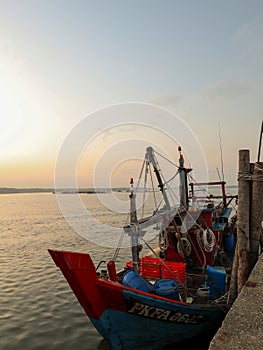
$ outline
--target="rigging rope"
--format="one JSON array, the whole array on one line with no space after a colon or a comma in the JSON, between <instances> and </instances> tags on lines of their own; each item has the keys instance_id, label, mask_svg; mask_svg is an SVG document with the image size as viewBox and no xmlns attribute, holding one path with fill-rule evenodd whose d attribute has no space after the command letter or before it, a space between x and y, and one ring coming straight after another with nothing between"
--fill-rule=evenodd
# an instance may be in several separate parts
<instances>
[{"instance_id":1,"label":"rigging rope","mask_svg":"<svg viewBox=\"0 0 263 350\"><path fill-rule=\"evenodd\" d=\"M135 193L138 193L142 178L143 174L143 172L145 173L144 178L144 188L143 199L141 208L140 213L141 217L144 217L146 204L147 181L148 174L150 177L150 179L153 196L153 200L154 212L157 212L160 208L163 202L164 198L162 197L158 205L157 201L158 202L155 191L152 170L151 162L149 162L145 156L145 159L142 166L136 188L135 189ZM179 171L178 171L167 181L166 181L161 173L160 169L158 169L159 173L161 177L163 186L166 185L165 191L166 190L169 194L170 198L173 202L178 201L178 197L170 186L169 183L170 183L176 178L179 173ZM179 168L178 166L165 157L158 153L159 152L153 151L168 162L172 164L176 167Z\"/></svg>"},{"instance_id":2,"label":"rigging rope","mask_svg":"<svg viewBox=\"0 0 263 350\"><path fill-rule=\"evenodd\" d=\"M174 163L170 160L155 150L154 149L155 154L157 154L162 158L171 164L178 168L180 167L178 165Z\"/></svg>"},{"instance_id":3,"label":"rigging rope","mask_svg":"<svg viewBox=\"0 0 263 350\"><path fill-rule=\"evenodd\" d=\"M148 163L145 162L146 166L145 164L145 171L144 186L143 198L142 207L142 218L144 215L145 204L146 192L147 179L148 169ZM141 179L141 178L142 177L138 178Z\"/></svg>"},{"instance_id":4,"label":"rigging rope","mask_svg":"<svg viewBox=\"0 0 263 350\"><path fill-rule=\"evenodd\" d=\"M125 234L124 229L123 229L119 239L118 244L114 253L114 254L112 259L115 263L119 254L119 252L121 248L124 237ZM126 222L126 226L128 224L129 220L129 214L127 214Z\"/></svg>"},{"instance_id":5,"label":"rigging rope","mask_svg":"<svg viewBox=\"0 0 263 350\"><path fill-rule=\"evenodd\" d=\"M181 240L181 245L179 241L177 243L177 248L178 252L182 257L186 256L190 256L192 250L191 245L191 244L187 238L182 237ZM182 249L181 247L182 244Z\"/></svg>"},{"instance_id":6,"label":"rigging rope","mask_svg":"<svg viewBox=\"0 0 263 350\"><path fill-rule=\"evenodd\" d=\"M142 240L151 251L154 255L160 262L169 272L170 273L172 274L174 278L179 284L184 286L185 288L185 283L184 283L180 280L178 276L175 275L175 274L156 253L148 243L147 241L146 241L142 238L141 238Z\"/></svg>"},{"instance_id":7,"label":"rigging rope","mask_svg":"<svg viewBox=\"0 0 263 350\"><path fill-rule=\"evenodd\" d=\"M157 154L162 158L171 164L178 168L180 168L180 166L179 166L175 163L170 160L155 150L154 149L155 154ZM191 167L190 160L189 161L188 157L184 157L186 158L188 163L189 163L189 167Z\"/></svg>"},{"instance_id":8,"label":"rigging rope","mask_svg":"<svg viewBox=\"0 0 263 350\"><path fill-rule=\"evenodd\" d=\"M138 182L137 183L137 187L136 185L135 192L139 191L138 190L138 189L142 175L146 162L145 160L144 160L142 165L140 173Z\"/></svg>"},{"instance_id":9,"label":"rigging rope","mask_svg":"<svg viewBox=\"0 0 263 350\"><path fill-rule=\"evenodd\" d=\"M209 193L204 187L199 185L198 187L200 192L201 191L204 195L204 196L208 197ZM197 183L191 174L188 174L188 175L192 182L196 184Z\"/></svg>"},{"instance_id":10,"label":"rigging rope","mask_svg":"<svg viewBox=\"0 0 263 350\"><path fill-rule=\"evenodd\" d=\"M124 235L124 230L123 230L120 236L119 241L114 254L112 259L115 263L116 262L121 246L123 241Z\"/></svg>"},{"instance_id":11,"label":"rigging rope","mask_svg":"<svg viewBox=\"0 0 263 350\"><path fill-rule=\"evenodd\" d=\"M153 192L154 202L155 208L159 207L157 205L157 200L155 192ZM150 174L151 182L152 190L154 188L153 179L151 168L150 169Z\"/></svg>"},{"instance_id":12,"label":"rigging rope","mask_svg":"<svg viewBox=\"0 0 263 350\"><path fill-rule=\"evenodd\" d=\"M212 252L213 249L215 244L216 239L214 234L212 230L211 229L200 230L200 229L195 231L198 243L203 250L207 252Z\"/></svg>"},{"instance_id":13,"label":"rigging rope","mask_svg":"<svg viewBox=\"0 0 263 350\"><path fill-rule=\"evenodd\" d=\"M167 230L165 229L163 229L159 235L159 246L161 251L164 252L166 251L169 245L168 238Z\"/></svg>"},{"instance_id":14,"label":"rigging rope","mask_svg":"<svg viewBox=\"0 0 263 350\"><path fill-rule=\"evenodd\" d=\"M238 179L236 180L240 181L238 180L255 181L263 181L263 175L255 174L257 175L253 174L255 175L248 173L250 172L239 172L238 175ZM254 170L255 169L259 171L263 172L263 169L259 168L255 166Z\"/></svg>"}]
</instances>

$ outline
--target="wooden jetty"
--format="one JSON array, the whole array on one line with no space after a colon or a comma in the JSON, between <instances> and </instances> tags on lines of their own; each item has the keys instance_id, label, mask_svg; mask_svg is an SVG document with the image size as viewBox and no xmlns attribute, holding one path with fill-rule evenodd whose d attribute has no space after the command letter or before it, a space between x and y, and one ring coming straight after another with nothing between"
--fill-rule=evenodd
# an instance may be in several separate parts
<instances>
[{"instance_id":1,"label":"wooden jetty","mask_svg":"<svg viewBox=\"0 0 263 350\"><path fill-rule=\"evenodd\" d=\"M250 163L249 150L239 150L238 193L238 205L237 228L237 240L233 266L232 270L230 287L228 299L228 304L230 308L237 296L241 291L243 286L246 282L258 258L262 234L263 210L262 202L263 200L263 162Z\"/></svg>"},{"instance_id":2,"label":"wooden jetty","mask_svg":"<svg viewBox=\"0 0 263 350\"><path fill-rule=\"evenodd\" d=\"M228 299L228 305L230 309L220 328L210 344L209 350L253 350L261 350L263 342L263 257L262 253L263 211L263 164L260 160L260 152L263 124L262 122L258 161L254 164L250 164L249 154L249 150L239 150L238 197L237 236L237 241L232 271L230 289Z\"/></svg>"}]
</instances>

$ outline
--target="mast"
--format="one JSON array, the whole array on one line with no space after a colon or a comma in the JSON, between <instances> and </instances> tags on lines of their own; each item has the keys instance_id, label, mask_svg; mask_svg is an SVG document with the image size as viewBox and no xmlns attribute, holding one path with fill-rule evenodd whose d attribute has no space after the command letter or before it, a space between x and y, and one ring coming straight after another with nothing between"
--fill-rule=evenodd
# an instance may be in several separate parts
<instances>
[{"instance_id":1,"label":"mast","mask_svg":"<svg viewBox=\"0 0 263 350\"><path fill-rule=\"evenodd\" d=\"M131 177L130 184L130 193L129 197L130 199L130 228L131 228L130 232L132 249L132 255L133 267L134 271L140 272L139 271L139 243L138 239L139 235L139 230L137 216L136 203L136 199L135 201L136 194L134 193L133 186L134 181Z\"/></svg>"},{"instance_id":2,"label":"mast","mask_svg":"<svg viewBox=\"0 0 263 350\"><path fill-rule=\"evenodd\" d=\"M180 177L180 205L182 209L184 209L188 208L189 204L188 187L187 173L191 171L193 169L188 169L184 167L184 158L182 153L181 152L181 146L178 146L178 150L180 155L179 160L179 169L178 169Z\"/></svg>"},{"instance_id":3,"label":"mast","mask_svg":"<svg viewBox=\"0 0 263 350\"><path fill-rule=\"evenodd\" d=\"M154 171L155 172L158 183L158 188L159 186L160 190L162 193L167 210L170 210L171 208L166 192L164 187L164 183L163 182L160 174L160 170L158 162L154 154L153 148L151 147L147 147L146 151L146 155L145 157L148 163L150 163L153 165Z\"/></svg>"},{"instance_id":4,"label":"mast","mask_svg":"<svg viewBox=\"0 0 263 350\"><path fill-rule=\"evenodd\" d=\"M139 243L139 238L145 233L144 230L141 230L141 224L143 223L145 228L146 221L151 218L150 217L146 220L140 219L138 220L137 216L136 201L136 194L134 191L133 186L134 182L132 177L130 183L130 223L125 229L131 238L132 252L133 269L139 273L140 268L139 259L139 253L141 249L141 245ZM166 184L162 177L160 168L152 147L147 147L145 156L146 168L146 172L149 165L152 165L157 179L158 185L162 194L165 205L165 210L161 212L163 216L158 218L159 221L165 219L165 222L169 223L169 222L173 221L174 214L172 214L172 210L167 194L165 185ZM177 147L180 153L179 166L178 170L180 177L180 204L181 208L185 211L188 206L189 200L188 196L187 173L193 169L186 169L184 166L184 159L181 153L181 147ZM154 221L149 220L152 224Z\"/></svg>"}]
</instances>

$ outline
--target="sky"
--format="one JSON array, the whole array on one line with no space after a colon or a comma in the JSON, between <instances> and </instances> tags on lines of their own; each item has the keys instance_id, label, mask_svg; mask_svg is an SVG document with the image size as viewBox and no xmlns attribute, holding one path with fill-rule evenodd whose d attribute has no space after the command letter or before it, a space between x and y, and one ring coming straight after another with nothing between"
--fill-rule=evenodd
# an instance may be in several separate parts
<instances>
[{"instance_id":1,"label":"sky","mask_svg":"<svg viewBox=\"0 0 263 350\"><path fill-rule=\"evenodd\" d=\"M217 169L222 169L221 156L223 160L224 177L228 184L236 184L239 149L249 149L252 163L257 160L259 136L263 114L263 0L198 0L168 0L164 1L152 0L129 1L113 0L104 1L64 0L0 0L0 116L1 120L0 157L0 187L53 187L57 158L63 144L72 130L84 119L89 117L90 127L94 128L96 136L90 145L89 156L82 157L87 164L79 169L80 187L93 187L94 166L105 150L129 136L124 129L111 127L109 131L115 132L115 139L105 142L105 129L96 135L96 111L118 104L139 103L158 106L178 115L199 141L205 156L211 180L218 180ZM122 186L127 185L127 179L114 167L113 171L115 178L112 184ZM154 136L148 128L147 136L153 144ZM140 137L139 124L136 133Z\"/></svg>"}]
</instances>

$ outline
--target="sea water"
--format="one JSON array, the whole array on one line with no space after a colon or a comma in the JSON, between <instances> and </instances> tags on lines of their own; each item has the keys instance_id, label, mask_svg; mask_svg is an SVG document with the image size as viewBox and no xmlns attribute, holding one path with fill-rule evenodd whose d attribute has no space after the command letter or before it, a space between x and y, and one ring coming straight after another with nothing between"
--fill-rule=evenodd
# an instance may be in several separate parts
<instances>
[{"instance_id":1,"label":"sea water","mask_svg":"<svg viewBox=\"0 0 263 350\"><path fill-rule=\"evenodd\" d=\"M91 254L95 264L104 259L111 259L114 253L114 249L96 245L86 240L74 232L62 215L57 203L56 196L50 192L46 194L20 194L0 195L0 221L1 225L0 236L0 350L18 349L37 350L68 349L89 350L93 349L108 350L108 346L92 325L77 300L60 271L55 265L48 252L47 248L87 252ZM97 204L99 216L104 217L95 194L83 195L84 201L88 200L95 211ZM106 214L105 221L110 220L109 214Z\"/></svg>"},{"instance_id":2,"label":"sea water","mask_svg":"<svg viewBox=\"0 0 263 350\"><path fill-rule=\"evenodd\" d=\"M47 251L48 248L84 252L89 252L96 266L101 260L112 259L115 249L105 247L103 239L100 244L95 244L83 238L73 230L63 216L57 202L55 194L47 193L32 194L0 194L0 222L1 226L0 235L0 350L74 350L109 350L109 346L93 327L60 271L53 262ZM97 220L120 228L127 220L126 214L117 214L101 205L96 194L82 194L81 199ZM130 249L121 249L116 268L123 266L126 260L131 259L127 254ZM128 193L120 193L116 195L122 200L128 199ZM92 232L93 227L88 226L84 228ZM78 196L75 194L67 194L64 196ZM108 196L108 194L102 194L99 196ZM96 242L100 241L97 236Z\"/></svg>"}]
</instances>

